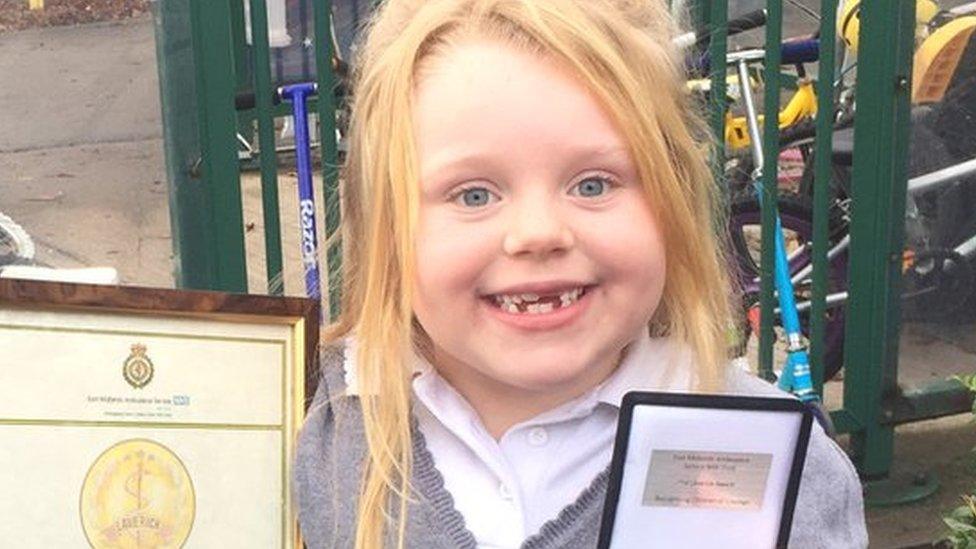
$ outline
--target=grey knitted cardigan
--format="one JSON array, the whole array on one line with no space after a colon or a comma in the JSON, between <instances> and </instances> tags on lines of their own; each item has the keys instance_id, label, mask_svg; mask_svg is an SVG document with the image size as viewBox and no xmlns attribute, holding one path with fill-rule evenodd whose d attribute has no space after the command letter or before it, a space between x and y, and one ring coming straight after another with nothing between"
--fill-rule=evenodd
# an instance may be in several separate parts
<instances>
[{"instance_id":1,"label":"grey knitted cardigan","mask_svg":"<svg viewBox=\"0 0 976 549\"><path fill-rule=\"evenodd\" d=\"M299 437L295 463L293 487L298 506L301 533L309 549L351 548L354 544L356 505L366 447L357 397L344 396L341 350L325 350L322 378ZM812 434L800 488L789 547L829 548L866 547L867 541L860 483L845 453L816 425ZM433 549L477 548L476 541L457 510L419 430L414 428L414 466L411 485L414 491L407 513L406 539L408 548ZM556 517L523 543L522 549L595 549L608 481L608 470L596 476L588 487ZM776 388L741 372L731 373L727 393L767 396L783 395ZM395 547L392 535L386 547ZM648 539L648 546L654 547L653 539Z\"/></svg>"}]
</instances>

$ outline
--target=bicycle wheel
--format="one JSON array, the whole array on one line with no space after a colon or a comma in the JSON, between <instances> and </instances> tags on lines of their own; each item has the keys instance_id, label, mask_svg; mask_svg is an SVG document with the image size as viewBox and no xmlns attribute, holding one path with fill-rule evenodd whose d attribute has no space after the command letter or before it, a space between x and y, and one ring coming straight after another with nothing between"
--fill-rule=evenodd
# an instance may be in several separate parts
<instances>
[{"instance_id":1,"label":"bicycle wheel","mask_svg":"<svg viewBox=\"0 0 976 549\"><path fill-rule=\"evenodd\" d=\"M35 248L33 241L24 229L0 211L0 265L29 263L34 260Z\"/></svg>"},{"instance_id":2,"label":"bicycle wheel","mask_svg":"<svg viewBox=\"0 0 976 549\"><path fill-rule=\"evenodd\" d=\"M816 127L814 121L808 120L782 130L779 137L780 151L777 164L778 172L777 179L779 192L812 197L814 181L814 168ZM727 174L733 194L751 192L752 174L755 165L752 158L749 154L732 159L728 165ZM850 168L833 162L831 178L831 186L835 196L849 196L850 186Z\"/></svg>"},{"instance_id":3,"label":"bicycle wheel","mask_svg":"<svg viewBox=\"0 0 976 549\"><path fill-rule=\"evenodd\" d=\"M750 304L758 298L761 248L761 209L757 198L752 194L741 194L732 200L728 224L729 232L728 237L738 280L743 292L745 304ZM813 231L812 216L813 210L808 197L794 194L784 194L779 197L778 206L785 239L791 273L795 274L810 263ZM843 362L844 332L844 306L827 308L825 315L824 346L824 361L825 379L830 379L841 369ZM828 294L845 291L847 287L847 254L843 251L831 261L828 268ZM811 280L807 278L794 284L794 293L797 303L808 302L812 296ZM830 225L830 244L834 245L844 231L843 218L835 209L832 213ZM805 337L809 337L810 311L800 311L801 328ZM779 326L778 316L774 323ZM780 343L785 347L785 340Z\"/></svg>"}]
</instances>

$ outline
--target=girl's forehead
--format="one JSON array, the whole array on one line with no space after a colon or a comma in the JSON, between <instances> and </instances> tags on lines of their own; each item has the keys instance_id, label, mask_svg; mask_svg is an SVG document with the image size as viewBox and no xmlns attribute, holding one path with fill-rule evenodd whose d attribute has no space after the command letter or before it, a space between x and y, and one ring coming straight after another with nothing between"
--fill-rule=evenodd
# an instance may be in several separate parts
<instances>
[{"instance_id":1,"label":"girl's forehead","mask_svg":"<svg viewBox=\"0 0 976 549\"><path fill-rule=\"evenodd\" d=\"M548 57L522 50L498 41L472 40L452 46L428 60L422 77L418 79L414 100L415 131L421 151L477 147L481 145L512 146L512 140L545 144L551 142L567 148L600 149L618 149L624 147L624 141L607 112L591 91L573 74Z\"/></svg>"}]
</instances>

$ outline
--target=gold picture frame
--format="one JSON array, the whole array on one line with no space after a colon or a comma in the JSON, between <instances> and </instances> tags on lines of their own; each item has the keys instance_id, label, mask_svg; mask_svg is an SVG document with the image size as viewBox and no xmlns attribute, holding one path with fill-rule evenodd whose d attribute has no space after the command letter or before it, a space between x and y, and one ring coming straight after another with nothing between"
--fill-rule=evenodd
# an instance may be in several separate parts
<instances>
[{"instance_id":1,"label":"gold picture frame","mask_svg":"<svg viewBox=\"0 0 976 549\"><path fill-rule=\"evenodd\" d=\"M317 381L318 303L308 299L161 289L57 283L0 279L0 471L0 539L17 540L20 547L134 546L302 548L289 483L296 437ZM124 543L129 536L137 545Z\"/></svg>"}]
</instances>

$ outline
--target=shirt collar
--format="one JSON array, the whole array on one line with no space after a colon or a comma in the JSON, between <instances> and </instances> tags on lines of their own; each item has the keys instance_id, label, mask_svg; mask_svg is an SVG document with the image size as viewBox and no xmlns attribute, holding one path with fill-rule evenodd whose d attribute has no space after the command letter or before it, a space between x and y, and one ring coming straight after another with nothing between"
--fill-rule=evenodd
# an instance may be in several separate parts
<instances>
[{"instance_id":1,"label":"shirt collar","mask_svg":"<svg viewBox=\"0 0 976 549\"><path fill-rule=\"evenodd\" d=\"M694 378L690 349L683 343L673 338L661 337L653 338L645 334L630 344L626 349L620 365L603 383L594 389L597 401L619 408L626 393L633 391L687 392L692 390Z\"/></svg>"}]
</instances>

